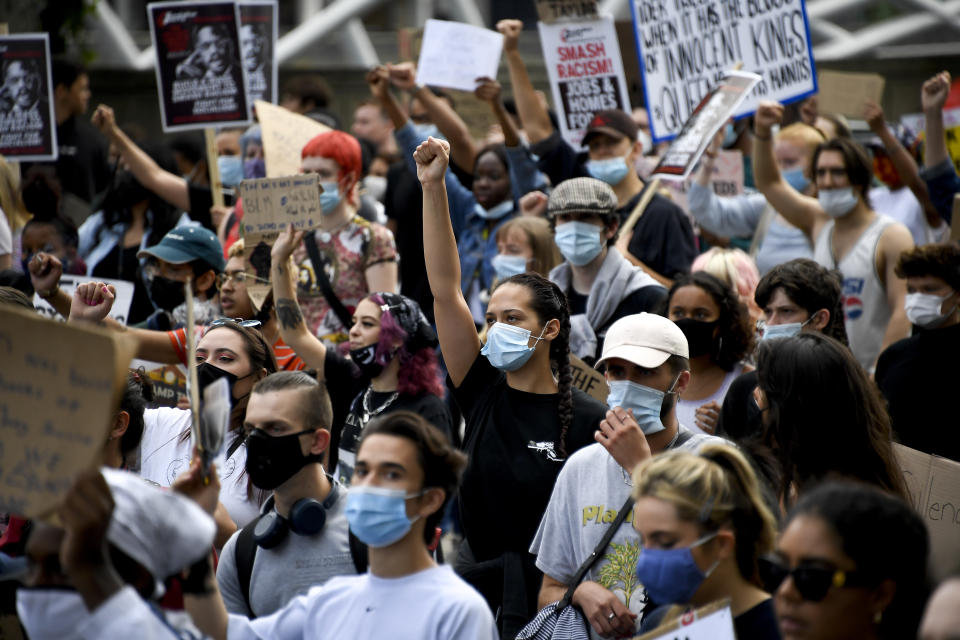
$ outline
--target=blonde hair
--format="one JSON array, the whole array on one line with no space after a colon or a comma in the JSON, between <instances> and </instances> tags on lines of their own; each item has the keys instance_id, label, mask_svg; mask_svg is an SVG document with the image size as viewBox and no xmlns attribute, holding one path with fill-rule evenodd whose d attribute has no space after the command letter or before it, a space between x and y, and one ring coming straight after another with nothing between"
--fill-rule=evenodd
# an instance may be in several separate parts
<instances>
[{"instance_id":1,"label":"blonde hair","mask_svg":"<svg viewBox=\"0 0 960 640\"><path fill-rule=\"evenodd\" d=\"M681 450L673 450L662 453L639 465L633 473L633 498L652 497L674 505L680 520L696 523L705 533L715 531L727 524L731 527L735 535L737 564L744 579L758 584L757 557L773 550L776 533L775 519L762 497L759 482L750 464L738 450L731 446L711 443L702 446L697 454Z\"/></svg>"},{"instance_id":2,"label":"blonde hair","mask_svg":"<svg viewBox=\"0 0 960 640\"><path fill-rule=\"evenodd\" d=\"M504 239L511 229L517 228L525 234L533 252L532 264L529 270L546 277L551 269L563 261L554 241L553 234L548 221L542 218L527 216L519 216L504 223L497 231L495 237L497 241Z\"/></svg>"},{"instance_id":3,"label":"blonde hair","mask_svg":"<svg viewBox=\"0 0 960 640\"><path fill-rule=\"evenodd\" d=\"M804 147L807 154L811 156L817 146L824 142L826 139L823 132L812 126L799 121L782 128L776 136L776 141L790 142L798 145Z\"/></svg>"},{"instance_id":4,"label":"blonde hair","mask_svg":"<svg viewBox=\"0 0 960 640\"><path fill-rule=\"evenodd\" d=\"M12 232L16 232L26 224L33 216L27 211L20 192L20 181L19 170L0 155L0 207L6 215Z\"/></svg>"},{"instance_id":5,"label":"blonde hair","mask_svg":"<svg viewBox=\"0 0 960 640\"><path fill-rule=\"evenodd\" d=\"M243 258L245 249L244 238L239 238L232 244L228 248L228 253L227 255L228 259L239 257Z\"/></svg>"}]
</instances>

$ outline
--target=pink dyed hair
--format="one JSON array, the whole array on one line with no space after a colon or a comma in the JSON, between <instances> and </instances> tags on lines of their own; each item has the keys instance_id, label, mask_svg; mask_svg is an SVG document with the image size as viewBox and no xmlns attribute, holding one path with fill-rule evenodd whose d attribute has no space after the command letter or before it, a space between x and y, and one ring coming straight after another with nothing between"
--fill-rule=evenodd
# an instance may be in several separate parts
<instances>
[{"instance_id":1,"label":"pink dyed hair","mask_svg":"<svg viewBox=\"0 0 960 640\"><path fill-rule=\"evenodd\" d=\"M396 321L389 310L382 312L380 320L380 333L375 358L384 367L395 357L400 359L397 391L404 394L415 395L430 393L442 398L444 394L435 350L429 347L424 347L411 354L406 347L408 335ZM372 294L367 298L379 306L386 304L383 297L377 294ZM394 355L391 345L398 341L402 343Z\"/></svg>"}]
</instances>

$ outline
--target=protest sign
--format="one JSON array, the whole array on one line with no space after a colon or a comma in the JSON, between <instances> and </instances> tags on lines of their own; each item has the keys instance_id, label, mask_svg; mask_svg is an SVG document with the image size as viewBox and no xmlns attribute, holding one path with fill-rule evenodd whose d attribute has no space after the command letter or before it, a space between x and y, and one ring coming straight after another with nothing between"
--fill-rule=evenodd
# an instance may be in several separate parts
<instances>
[{"instance_id":1,"label":"protest sign","mask_svg":"<svg viewBox=\"0 0 960 640\"><path fill-rule=\"evenodd\" d=\"M894 451L905 478L911 503L927 526L931 542L930 565L933 579L939 581L960 571L960 463L941 457L928 454L894 443Z\"/></svg>"},{"instance_id":2,"label":"protest sign","mask_svg":"<svg viewBox=\"0 0 960 640\"><path fill-rule=\"evenodd\" d=\"M278 37L278 8L276 0L245 0L238 3L240 15L240 25L239 34L241 57L247 79L247 93L250 106L260 99L276 104L278 98L276 44Z\"/></svg>"},{"instance_id":3,"label":"protest sign","mask_svg":"<svg viewBox=\"0 0 960 640\"><path fill-rule=\"evenodd\" d=\"M799 100L817 91L817 81L804 0L780 0L773 2L758 0L704 0L696 2L664 2L660 0L631 0L634 31L652 133L655 143L675 136L705 95L738 63L743 63L742 70L759 74L762 79L734 115L738 117L754 113L760 100L773 100L785 103Z\"/></svg>"},{"instance_id":4,"label":"protest sign","mask_svg":"<svg viewBox=\"0 0 960 640\"><path fill-rule=\"evenodd\" d=\"M319 199L320 189L318 176L312 173L284 177L242 181L239 187L239 194L243 201L244 215L242 222L245 245L244 258L246 272L254 277L254 282L247 285L247 291L257 308L261 306L269 290L271 248L278 235L292 224L296 230L310 230L319 226L321 218L321 208Z\"/></svg>"},{"instance_id":5,"label":"protest sign","mask_svg":"<svg viewBox=\"0 0 960 640\"><path fill-rule=\"evenodd\" d=\"M597 0L537 0L536 5L540 21L549 24L555 22L567 20L590 20L598 18Z\"/></svg>"},{"instance_id":6,"label":"protest sign","mask_svg":"<svg viewBox=\"0 0 960 640\"><path fill-rule=\"evenodd\" d=\"M710 184L716 196L727 197L741 195L744 191L744 174L742 154L739 150L721 150L714 161L710 177ZM689 211L688 194L693 176L684 181L670 180L663 182L662 186L667 189L673 202L684 211ZM640 172L643 179L647 180L660 159L655 156L644 156L644 171ZM696 222L691 219L691 223Z\"/></svg>"},{"instance_id":7,"label":"protest sign","mask_svg":"<svg viewBox=\"0 0 960 640\"><path fill-rule=\"evenodd\" d=\"M102 278L97 279L85 276L62 275L59 282L59 288L72 297L73 293L79 285L94 280L115 287L115 299L110 312L110 317L122 324L127 324L128 316L134 293L134 283L127 281ZM40 313L52 318L64 321L65 319L57 313L55 309L38 295L34 294L33 303L36 310Z\"/></svg>"},{"instance_id":8,"label":"protest sign","mask_svg":"<svg viewBox=\"0 0 960 640\"><path fill-rule=\"evenodd\" d=\"M240 57L238 8L234 2L158 2L147 5L151 35L156 55L156 72L162 127L165 132L202 128L214 125L245 125L251 122L245 70Z\"/></svg>"},{"instance_id":9,"label":"protest sign","mask_svg":"<svg viewBox=\"0 0 960 640\"><path fill-rule=\"evenodd\" d=\"M48 33L0 35L0 61L2 65L2 85L0 89L0 154L12 161L32 161L55 160L58 155L51 74L51 63Z\"/></svg>"},{"instance_id":10,"label":"protest sign","mask_svg":"<svg viewBox=\"0 0 960 640\"><path fill-rule=\"evenodd\" d=\"M666 151L663 158L651 176L671 180L683 180L687 178L698 160L711 142L714 136L745 99L753 87L760 83L760 76L752 73L734 71L728 73L719 85L709 92L696 107Z\"/></svg>"},{"instance_id":11,"label":"protest sign","mask_svg":"<svg viewBox=\"0 0 960 640\"><path fill-rule=\"evenodd\" d=\"M494 31L462 23L430 19L426 22L416 75L416 84L449 88L472 92L477 86L476 78L485 77L496 78L503 45L503 35Z\"/></svg>"},{"instance_id":12,"label":"protest sign","mask_svg":"<svg viewBox=\"0 0 960 640\"><path fill-rule=\"evenodd\" d=\"M594 398L605 404L609 393L609 389L604 376L588 365L578 357L571 354L569 360L572 371L573 383L574 387L590 395Z\"/></svg>"},{"instance_id":13,"label":"protest sign","mask_svg":"<svg viewBox=\"0 0 960 640\"><path fill-rule=\"evenodd\" d=\"M818 97L818 108L821 113L837 113L850 117L863 119L864 105L868 99L881 104L885 81L882 75L869 73L854 73L831 71L821 71L818 75L819 90Z\"/></svg>"},{"instance_id":14,"label":"protest sign","mask_svg":"<svg viewBox=\"0 0 960 640\"><path fill-rule=\"evenodd\" d=\"M186 398L186 377L185 366L178 364L166 364L144 360L134 359L129 366L134 369L143 368L153 387L154 395L154 400L150 407L176 407L181 396Z\"/></svg>"},{"instance_id":15,"label":"protest sign","mask_svg":"<svg viewBox=\"0 0 960 640\"><path fill-rule=\"evenodd\" d=\"M10 307L0 307L0 359L5 365L0 373L0 512L8 512L29 518L45 516L58 504L78 473L97 465L115 414L128 365L135 349L133 340L122 334L97 328L79 327L44 319L33 313Z\"/></svg>"},{"instance_id":16,"label":"protest sign","mask_svg":"<svg viewBox=\"0 0 960 640\"><path fill-rule=\"evenodd\" d=\"M675 620L661 625L654 630L635 637L634 640L737 640L733 624L733 618L729 599L724 600L683 614Z\"/></svg>"},{"instance_id":17,"label":"protest sign","mask_svg":"<svg viewBox=\"0 0 960 640\"><path fill-rule=\"evenodd\" d=\"M316 135L332 129L307 117L264 101L256 101L256 108L261 128L261 136L267 177L279 177L292 175L298 173L300 169L302 148Z\"/></svg>"},{"instance_id":18,"label":"protest sign","mask_svg":"<svg viewBox=\"0 0 960 640\"><path fill-rule=\"evenodd\" d=\"M563 138L575 148L580 148L587 126L596 112L616 108L630 113L629 96L615 27L612 17L605 16L595 20L550 24L538 23L542 48Z\"/></svg>"}]
</instances>

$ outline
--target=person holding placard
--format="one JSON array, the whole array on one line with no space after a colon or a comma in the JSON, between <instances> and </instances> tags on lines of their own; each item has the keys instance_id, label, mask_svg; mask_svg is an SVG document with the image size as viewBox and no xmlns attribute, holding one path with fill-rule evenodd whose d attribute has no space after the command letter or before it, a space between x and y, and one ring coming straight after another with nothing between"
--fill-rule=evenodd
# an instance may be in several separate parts
<instances>
[{"instance_id":1,"label":"person holding placard","mask_svg":"<svg viewBox=\"0 0 960 640\"><path fill-rule=\"evenodd\" d=\"M813 154L812 162L818 193L817 199L799 193L781 175L773 154L771 128L782 120L783 105L766 101L760 103L755 118L755 167L757 187L771 205L792 224L801 229L814 246L814 260L827 267L839 269L844 277L846 327L851 349L863 367L872 372L880 351L909 334L909 325L904 312L905 282L895 274L895 265L900 254L914 245L907 227L871 209L868 193L872 178L872 165L862 147L849 140L840 138L821 143Z\"/></svg>"}]
</instances>

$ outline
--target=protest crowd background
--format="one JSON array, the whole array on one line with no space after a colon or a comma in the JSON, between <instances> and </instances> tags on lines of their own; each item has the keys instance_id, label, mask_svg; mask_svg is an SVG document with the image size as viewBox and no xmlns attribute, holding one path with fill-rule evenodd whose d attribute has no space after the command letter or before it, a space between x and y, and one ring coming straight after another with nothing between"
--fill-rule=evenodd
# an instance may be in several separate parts
<instances>
[{"instance_id":1,"label":"protest crowd background","mask_svg":"<svg viewBox=\"0 0 960 640\"><path fill-rule=\"evenodd\" d=\"M960 341L960 82L952 4L914 0L716 0L348 2L254 0L7 2L0 23L0 638L254 638L551 639L631 638L947 640L960 631L960 450L953 405Z\"/></svg>"}]
</instances>

